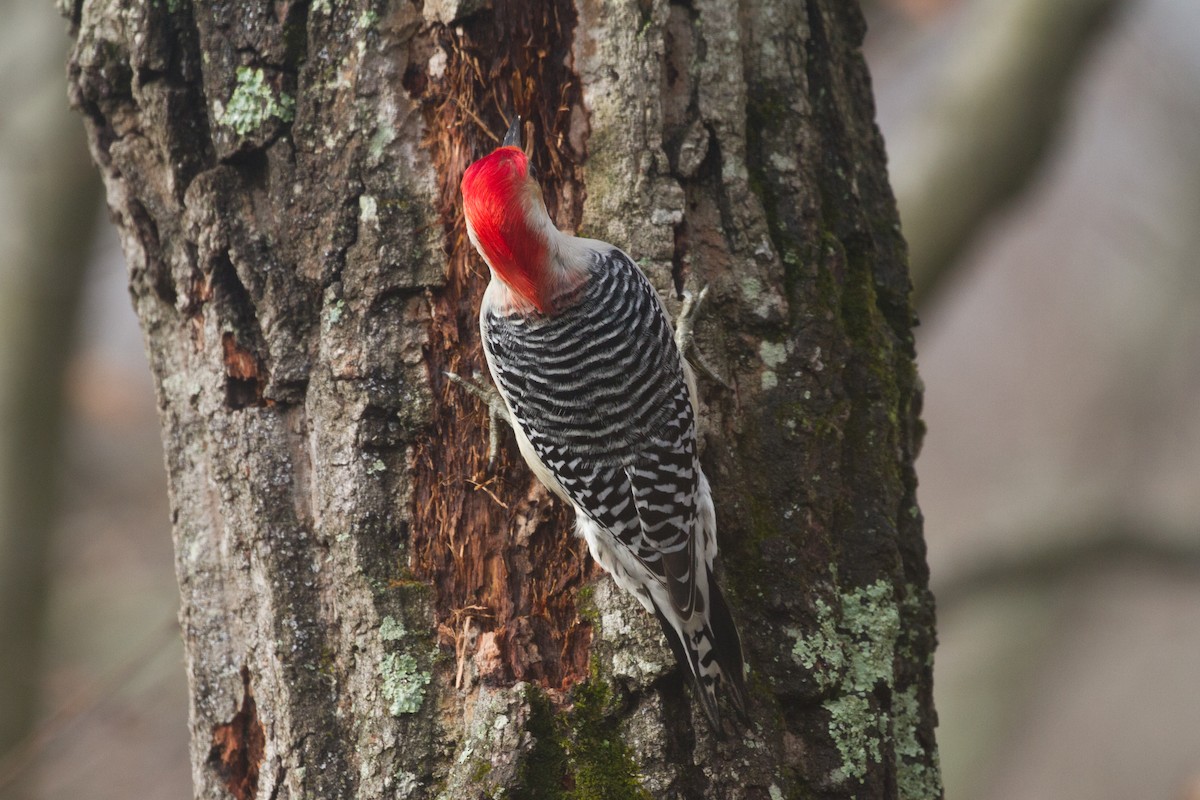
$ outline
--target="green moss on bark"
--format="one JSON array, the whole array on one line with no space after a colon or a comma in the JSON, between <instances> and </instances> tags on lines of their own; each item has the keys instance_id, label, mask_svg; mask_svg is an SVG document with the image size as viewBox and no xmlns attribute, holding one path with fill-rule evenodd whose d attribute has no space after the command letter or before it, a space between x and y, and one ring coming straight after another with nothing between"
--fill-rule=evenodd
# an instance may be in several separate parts
<instances>
[{"instance_id":1,"label":"green moss on bark","mask_svg":"<svg viewBox=\"0 0 1200 800\"><path fill-rule=\"evenodd\" d=\"M616 719L609 714L612 692L605 682L594 677L576 688L574 709L569 716L572 735L568 751L575 771L575 788L566 796L572 800L651 800L650 794L640 785L636 766L618 728Z\"/></svg>"},{"instance_id":2,"label":"green moss on bark","mask_svg":"<svg viewBox=\"0 0 1200 800\"><path fill-rule=\"evenodd\" d=\"M521 787L512 793L513 800L651 800L651 796L641 784L637 766L611 712L612 695L610 686L594 674L590 679L576 686L573 692L573 707L568 711L556 714L546 696L535 689L528 690L527 699L532 710L527 730L536 741L521 767Z\"/></svg>"}]
</instances>

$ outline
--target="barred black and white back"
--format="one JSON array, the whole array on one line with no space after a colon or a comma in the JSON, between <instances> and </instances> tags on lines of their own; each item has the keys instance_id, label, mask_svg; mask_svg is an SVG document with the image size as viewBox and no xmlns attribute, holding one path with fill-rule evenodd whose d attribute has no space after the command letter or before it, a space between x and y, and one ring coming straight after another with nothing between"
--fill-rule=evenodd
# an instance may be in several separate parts
<instances>
[{"instance_id":1,"label":"barred black and white back","mask_svg":"<svg viewBox=\"0 0 1200 800\"><path fill-rule=\"evenodd\" d=\"M507 287L494 276L481 308L481 328L488 365L509 410L522 454L542 481L576 508L578 533L584 537L595 560L658 618L679 662L686 665L703 708L715 730L720 731L716 694L724 686L737 712L744 717L746 702L740 637L711 571L717 550L715 517L709 486L697 458L693 378L676 345L668 316L649 281L627 255L605 243L558 235L559 257L570 260L585 279L565 282L548 314L507 302Z\"/></svg>"}]
</instances>

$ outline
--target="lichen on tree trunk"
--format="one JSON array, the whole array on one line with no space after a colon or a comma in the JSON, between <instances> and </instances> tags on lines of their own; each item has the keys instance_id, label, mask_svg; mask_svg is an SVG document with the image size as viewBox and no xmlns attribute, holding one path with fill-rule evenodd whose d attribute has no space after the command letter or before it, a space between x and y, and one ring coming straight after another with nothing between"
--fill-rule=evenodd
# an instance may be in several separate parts
<instances>
[{"instance_id":1,"label":"lichen on tree trunk","mask_svg":"<svg viewBox=\"0 0 1200 800\"><path fill-rule=\"evenodd\" d=\"M161 407L191 695L192 758L197 797L940 797L931 693L933 618L912 469L921 434L905 259L859 47L859 13L842 2L547 2L282 1L273 5L87 0L69 10L76 36L70 80L125 248ZM701 349L723 378L702 383L702 454L717 502L724 577L750 662L754 722L737 736L715 740L692 703L654 622L590 565L565 513L521 466L510 443L494 468L486 464L486 415L441 374L482 369L474 315L486 273L466 243L456 196L462 169L490 147L512 111L525 115L558 225L622 245L673 305L681 289L709 285L712 299L698 331Z\"/></svg>"}]
</instances>

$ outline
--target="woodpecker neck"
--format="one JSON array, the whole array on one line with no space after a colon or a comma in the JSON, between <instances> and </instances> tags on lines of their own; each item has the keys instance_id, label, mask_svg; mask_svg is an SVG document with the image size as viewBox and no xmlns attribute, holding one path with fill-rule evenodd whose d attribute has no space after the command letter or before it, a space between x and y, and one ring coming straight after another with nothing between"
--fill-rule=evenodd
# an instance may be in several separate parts
<instances>
[{"instance_id":1,"label":"woodpecker neck","mask_svg":"<svg viewBox=\"0 0 1200 800\"><path fill-rule=\"evenodd\" d=\"M500 281L515 295L517 304L526 303L543 312L548 311L556 288L555 267L552 260L553 240L559 233L550 222L543 205L540 213L545 223L540 225L534 209L504 208L501 215L474 220L468 216L468 233L474 245L488 265L493 276Z\"/></svg>"},{"instance_id":2,"label":"woodpecker neck","mask_svg":"<svg viewBox=\"0 0 1200 800\"><path fill-rule=\"evenodd\" d=\"M555 309L555 298L585 280L587 272L570 255L572 249L566 243L573 238L558 231L550 219L537 183L530 174L526 155L516 147L507 146L499 148L467 168L462 181L463 205L469 237L495 276L508 292L500 292L507 306L551 314Z\"/></svg>"}]
</instances>

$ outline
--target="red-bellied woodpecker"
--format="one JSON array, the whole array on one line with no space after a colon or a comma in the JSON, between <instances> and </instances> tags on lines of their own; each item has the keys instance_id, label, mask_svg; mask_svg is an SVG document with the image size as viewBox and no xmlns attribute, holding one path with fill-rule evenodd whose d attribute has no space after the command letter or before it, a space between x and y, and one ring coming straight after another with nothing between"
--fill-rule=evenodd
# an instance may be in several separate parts
<instances>
[{"instance_id":1,"label":"red-bellied woodpecker","mask_svg":"<svg viewBox=\"0 0 1200 800\"><path fill-rule=\"evenodd\" d=\"M551 222L530 162L520 148L516 120L500 147L467 168L461 184L468 235L490 269L492 277L481 304L480 320L485 356L502 400L492 399L493 410L512 424L521 452L538 478L575 508L577 529L599 565L658 618L678 661L686 668L708 720L720 732L717 693L724 689L738 714L745 717L746 700L740 637L711 570L717 550L715 514L710 489L696 453L696 386L658 295L632 258L611 244L561 233ZM690 333L690 313L681 314L681 336Z\"/></svg>"}]
</instances>

